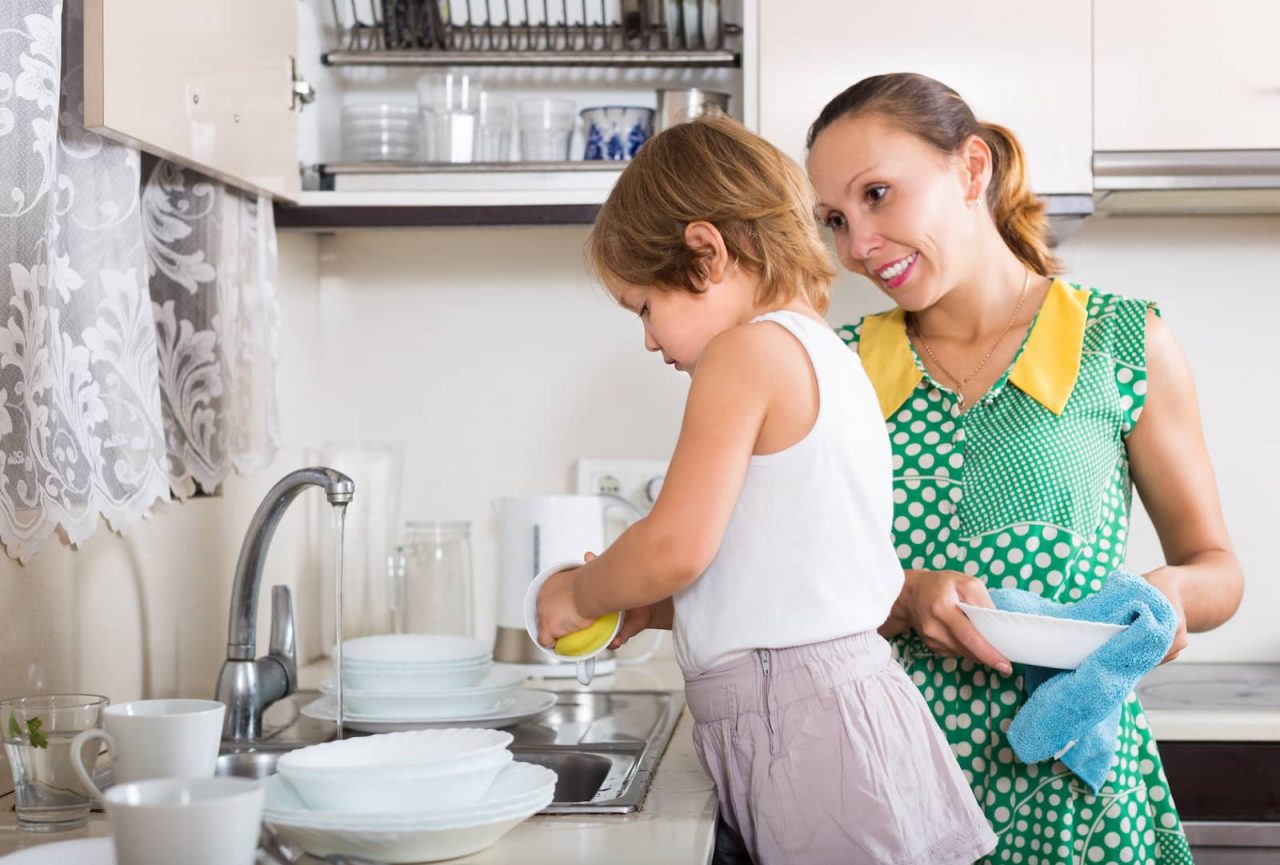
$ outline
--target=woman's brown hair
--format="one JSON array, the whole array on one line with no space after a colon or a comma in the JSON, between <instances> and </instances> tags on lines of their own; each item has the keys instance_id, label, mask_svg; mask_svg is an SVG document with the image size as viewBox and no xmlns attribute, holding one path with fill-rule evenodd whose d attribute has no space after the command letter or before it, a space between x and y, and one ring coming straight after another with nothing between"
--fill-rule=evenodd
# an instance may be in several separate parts
<instances>
[{"instance_id":1,"label":"woman's brown hair","mask_svg":"<svg viewBox=\"0 0 1280 865\"><path fill-rule=\"evenodd\" d=\"M685 241L685 228L693 222L707 221L721 233L729 256L758 279L757 303L769 304L804 293L816 309L824 313L835 272L813 217L815 198L804 172L782 152L726 116L707 116L673 126L646 142L621 175L596 218L587 246L588 263L605 282L700 292L710 248L691 248Z\"/></svg>"},{"instance_id":2,"label":"woman's brown hair","mask_svg":"<svg viewBox=\"0 0 1280 865\"><path fill-rule=\"evenodd\" d=\"M912 73L895 73L865 78L829 101L809 130L806 144L811 148L819 134L838 119L870 114L881 116L945 153L955 154L963 143L975 134L987 144L992 154L992 179L985 196L998 232L1015 256L1036 273L1047 276L1062 272L1061 263L1049 253L1049 228L1043 205L1029 189L1024 152L1013 133L1003 126L978 121L967 103L954 90L928 76Z\"/></svg>"}]
</instances>

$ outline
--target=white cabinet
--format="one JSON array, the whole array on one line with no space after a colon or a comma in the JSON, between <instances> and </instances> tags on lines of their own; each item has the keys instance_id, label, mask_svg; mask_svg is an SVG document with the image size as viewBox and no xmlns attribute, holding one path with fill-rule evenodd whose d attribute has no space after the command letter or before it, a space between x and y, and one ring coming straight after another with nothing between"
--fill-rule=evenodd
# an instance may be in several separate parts
<instances>
[{"instance_id":1,"label":"white cabinet","mask_svg":"<svg viewBox=\"0 0 1280 865\"><path fill-rule=\"evenodd\" d=\"M1280 8L1280 4L1253 0L1170 0L1108 0L1094 4L1095 85L1095 145L1101 151L1280 149Z\"/></svg>"},{"instance_id":2,"label":"white cabinet","mask_svg":"<svg viewBox=\"0 0 1280 865\"><path fill-rule=\"evenodd\" d=\"M795 158L802 158L806 131L827 101L865 76L907 70L930 75L957 90L980 118L1012 128L1027 151L1031 184L1038 194L1089 193L1092 189L1091 0L1056 0L1049 2L990 0L978 6L947 0L915 0L903 3L833 2L826 0L766 0L760 4L759 39L759 131Z\"/></svg>"},{"instance_id":3,"label":"white cabinet","mask_svg":"<svg viewBox=\"0 0 1280 865\"><path fill-rule=\"evenodd\" d=\"M90 129L201 170L235 185L256 189L283 199L295 199L299 189L297 116L293 103L293 62L297 41L297 0L85 0L85 125Z\"/></svg>"}]
</instances>

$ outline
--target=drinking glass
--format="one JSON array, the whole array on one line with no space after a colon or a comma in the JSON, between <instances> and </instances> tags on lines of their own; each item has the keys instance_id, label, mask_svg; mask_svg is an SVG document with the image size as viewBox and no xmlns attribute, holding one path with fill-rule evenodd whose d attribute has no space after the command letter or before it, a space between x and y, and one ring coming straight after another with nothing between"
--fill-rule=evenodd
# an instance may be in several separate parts
<instances>
[{"instance_id":1,"label":"drinking glass","mask_svg":"<svg viewBox=\"0 0 1280 865\"><path fill-rule=\"evenodd\" d=\"M465 521L425 521L406 523L405 541L390 558L393 594L397 599L395 619L397 633L426 633L474 636L470 523Z\"/></svg>"},{"instance_id":2,"label":"drinking glass","mask_svg":"<svg viewBox=\"0 0 1280 865\"><path fill-rule=\"evenodd\" d=\"M34 831L56 831L80 828L87 824L91 800L77 773L71 751L72 741L83 731L101 728L103 709L110 703L107 697L82 694L26 696L0 700L0 729L15 785L15 809L20 828ZM83 743L80 761L91 768L96 761L99 745L95 739Z\"/></svg>"},{"instance_id":3,"label":"drinking glass","mask_svg":"<svg viewBox=\"0 0 1280 865\"><path fill-rule=\"evenodd\" d=\"M482 92L478 101L478 126L475 144L475 162L487 163L511 161L512 130L514 118L514 101L509 97L489 92Z\"/></svg>"},{"instance_id":4,"label":"drinking glass","mask_svg":"<svg viewBox=\"0 0 1280 865\"><path fill-rule=\"evenodd\" d=\"M467 163L473 160L476 147L480 102L484 86L479 79L469 75L456 73L424 75L417 84L424 131L424 155L427 162Z\"/></svg>"},{"instance_id":5,"label":"drinking glass","mask_svg":"<svg viewBox=\"0 0 1280 865\"><path fill-rule=\"evenodd\" d=\"M570 142L575 123L575 105L571 100L558 98L536 98L523 100L518 105L518 119L521 157L522 161L545 162L563 161L568 159Z\"/></svg>"}]
</instances>

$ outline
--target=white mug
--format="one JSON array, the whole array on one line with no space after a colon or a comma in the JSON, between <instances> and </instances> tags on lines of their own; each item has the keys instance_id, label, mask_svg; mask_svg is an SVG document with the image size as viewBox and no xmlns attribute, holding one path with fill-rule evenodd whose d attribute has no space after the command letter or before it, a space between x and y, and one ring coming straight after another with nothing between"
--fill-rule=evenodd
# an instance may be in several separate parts
<instances>
[{"instance_id":1,"label":"white mug","mask_svg":"<svg viewBox=\"0 0 1280 865\"><path fill-rule=\"evenodd\" d=\"M620 615L611 635L598 649L586 655L563 655L538 644L537 611L537 597L546 581L555 574L561 571L582 566L585 562L581 560L574 560L555 564L545 569L536 576L526 592L524 614L526 630L533 641L543 653L556 660L576 662L576 679L584 686L589 685L594 676L597 656L603 653L620 631L624 615Z\"/></svg>"},{"instance_id":2,"label":"white mug","mask_svg":"<svg viewBox=\"0 0 1280 865\"><path fill-rule=\"evenodd\" d=\"M254 865L259 839L266 787L259 781L241 777L159 779L116 785L103 794L118 863L132 865Z\"/></svg>"},{"instance_id":3,"label":"white mug","mask_svg":"<svg viewBox=\"0 0 1280 865\"><path fill-rule=\"evenodd\" d=\"M208 778L214 775L226 705L216 700L154 699L128 702L109 706L102 713L105 729L89 729L78 734L72 743L73 766L88 791L101 801L101 790L92 782L92 766L86 767L81 759L83 746L92 739L103 739L111 755L114 780L119 784L158 778Z\"/></svg>"}]
</instances>

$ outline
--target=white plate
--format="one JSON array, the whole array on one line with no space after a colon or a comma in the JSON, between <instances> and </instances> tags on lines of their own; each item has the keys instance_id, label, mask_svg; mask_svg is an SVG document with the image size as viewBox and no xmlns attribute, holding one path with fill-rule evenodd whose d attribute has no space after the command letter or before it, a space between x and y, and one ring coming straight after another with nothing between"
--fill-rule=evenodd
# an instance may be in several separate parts
<instances>
[{"instance_id":1,"label":"white plate","mask_svg":"<svg viewBox=\"0 0 1280 865\"><path fill-rule=\"evenodd\" d=\"M703 48L700 18L700 0L683 0L682 25L682 32L683 46L688 50L697 50Z\"/></svg>"},{"instance_id":2,"label":"white plate","mask_svg":"<svg viewBox=\"0 0 1280 865\"><path fill-rule=\"evenodd\" d=\"M720 0L701 0L701 28L704 48L711 50L721 48L720 25Z\"/></svg>"},{"instance_id":3,"label":"white plate","mask_svg":"<svg viewBox=\"0 0 1280 865\"><path fill-rule=\"evenodd\" d=\"M1074 669L1113 636L1125 630L1128 626L1066 619L986 608L960 603L961 608L986 640L1012 662L1064 670Z\"/></svg>"},{"instance_id":4,"label":"white plate","mask_svg":"<svg viewBox=\"0 0 1280 865\"><path fill-rule=\"evenodd\" d=\"M683 35L681 21L681 9L683 0L665 0L665 18L664 22L667 32L668 45L671 50L681 50L684 46Z\"/></svg>"},{"instance_id":5,"label":"white plate","mask_svg":"<svg viewBox=\"0 0 1280 865\"><path fill-rule=\"evenodd\" d=\"M519 689L514 692L514 700L510 706L496 712L471 715L462 715L446 718L374 718L344 714L344 726L360 732L379 733L421 729L456 727L499 728L510 726L541 714L553 706L557 698L555 693L531 689ZM336 722L336 701L333 697L325 696L303 707L301 712L304 716L323 721Z\"/></svg>"},{"instance_id":6,"label":"white plate","mask_svg":"<svg viewBox=\"0 0 1280 865\"><path fill-rule=\"evenodd\" d=\"M112 839L107 837L54 842L43 844L0 857L0 863L7 865L67 865L72 862L76 865L115 865L116 861Z\"/></svg>"},{"instance_id":7,"label":"white plate","mask_svg":"<svg viewBox=\"0 0 1280 865\"><path fill-rule=\"evenodd\" d=\"M460 715L478 715L495 713L512 704L515 690L528 678L524 673L510 669L494 668L475 686L451 690L419 693L392 693L349 688L344 689L343 699L346 711L352 715L390 719L407 717L418 718L445 718ZM321 684L321 690L325 695L336 696L336 682L330 678Z\"/></svg>"},{"instance_id":8,"label":"white plate","mask_svg":"<svg viewBox=\"0 0 1280 865\"><path fill-rule=\"evenodd\" d=\"M472 854L490 847L514 827L535 814L552 800L549 793L544 803L517 814L481 824L454 828L375 830L351 830L279 825L276 832L285 842L320 858L334 853L376 860L394 865L405 863L434 862Z\"/></svg>"}]
</instances>

